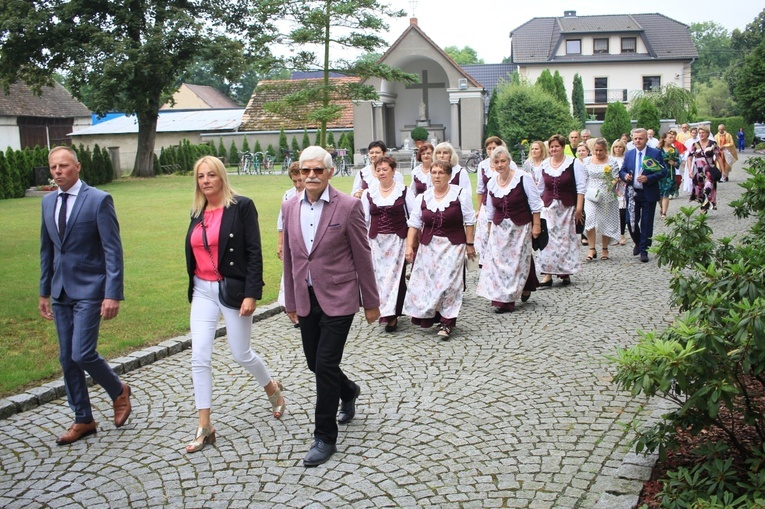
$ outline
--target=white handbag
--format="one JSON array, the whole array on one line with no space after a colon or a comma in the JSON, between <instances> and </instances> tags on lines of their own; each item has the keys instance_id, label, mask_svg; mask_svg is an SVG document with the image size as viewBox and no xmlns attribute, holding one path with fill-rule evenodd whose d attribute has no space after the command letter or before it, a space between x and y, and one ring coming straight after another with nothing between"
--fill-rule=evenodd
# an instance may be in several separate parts
<instances>
[{"instance_id":1,"label":"white handbag","mask_svg":"<svg viewBox=\"0 0 765 509\"><path fill-rule=\"evenodd\" d=\"M594 203L599 203L603 198L604 193L601 189L595 188L588 188L585 195L585 199L586 199Z\"/></svg>"}]
</instances>

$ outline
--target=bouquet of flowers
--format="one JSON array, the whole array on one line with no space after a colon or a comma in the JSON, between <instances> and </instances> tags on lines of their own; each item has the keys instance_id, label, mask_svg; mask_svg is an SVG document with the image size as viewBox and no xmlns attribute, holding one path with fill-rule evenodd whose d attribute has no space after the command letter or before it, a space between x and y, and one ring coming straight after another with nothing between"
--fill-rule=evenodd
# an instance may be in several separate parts
<instances>
[{"instance_id":1,"label":"bouquet of flowers","mask_svg":"<svg viewBox=\"0 0 765 509\"><path fill-rule=\"evenodd\" d=\"M671 147L664 152L664 160L667 165L672 168L676 168L679 164L679 152L673 147Z\"/></svg>"},{"instance_id":2,"label":"bouquet of flowers","mask_svg":"<svg viewBox=\"0 0 765 509\"><path fill-rule=\"evenodd\" d=\"M605 187L610 190L614 197L618 196L618 188L620 181L620 179L612 174L612 167L608 164L606 164L603 169L604 173L603 178L606 183L610 182L610 184Z\"/></svg>"}]
</instances>

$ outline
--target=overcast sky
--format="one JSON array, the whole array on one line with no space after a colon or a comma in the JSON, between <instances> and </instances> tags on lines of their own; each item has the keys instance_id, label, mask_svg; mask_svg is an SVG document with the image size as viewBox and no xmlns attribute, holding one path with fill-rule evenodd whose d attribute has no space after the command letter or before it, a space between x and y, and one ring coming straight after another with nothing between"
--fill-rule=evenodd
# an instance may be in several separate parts
<instances>
[{"instance_id":1,"label":"overcast sky","mask_svg":"<svg viewBox=\"0 0 765 509\"><path fill-rule=\"evenodd\" d=\"M447 46L471 46L486 63L499 63L510 54L510 31L535 17L563 16L564 10L574 10L580 15L659 13L688 25L694 22L714 21L724 26L730 31L736 28L743 30L763 9L762 2L753 0L737 0L726 2L707 0L646 0L642 2L620 2L612 0L589 0L585 2L554 0L530 1L498 0L418 0L415 11L419 27L437 44L443 48ZM386 0L389 6L407 11L407 17L392 21L387 39L392 44L408 26L412 3L408 0Z\"/></svg>"}]
</instances>

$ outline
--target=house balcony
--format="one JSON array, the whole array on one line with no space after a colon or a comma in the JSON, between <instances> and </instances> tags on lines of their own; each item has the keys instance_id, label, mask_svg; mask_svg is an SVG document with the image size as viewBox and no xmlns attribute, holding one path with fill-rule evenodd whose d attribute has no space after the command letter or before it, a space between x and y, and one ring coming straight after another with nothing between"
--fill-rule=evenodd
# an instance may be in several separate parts
<instances>
[{"instance_id":1,"label":"house balcony","mask_svg":"<svg viewBox=\"0 0 765 509\"><path fill-rule=\"evenodd\" d=\"M614 102L628 103L628 89L617 89L597 88L595 89L584 89L584 101L586 105L605 105Z\"/></svg>"}]
</instances>

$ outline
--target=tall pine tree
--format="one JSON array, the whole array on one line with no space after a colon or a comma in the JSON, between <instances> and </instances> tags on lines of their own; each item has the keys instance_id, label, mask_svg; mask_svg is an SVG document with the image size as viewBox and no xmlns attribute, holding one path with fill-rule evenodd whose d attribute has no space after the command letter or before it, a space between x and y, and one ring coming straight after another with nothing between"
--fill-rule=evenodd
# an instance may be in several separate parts
<instances>
[{"instance_id":1,"label":"tall pine tree","mask_svg":"<svg viewBox=\"0 0 765 509\"><path fill-rule=\"evenodd\" d=\"M576 73L573 80L572 98L573 114L574 118L580 123L580 128L584 128L587 120L587 116L584 98L584 92L582 79L580 75Z\"/></svg>"}]
</instances>

